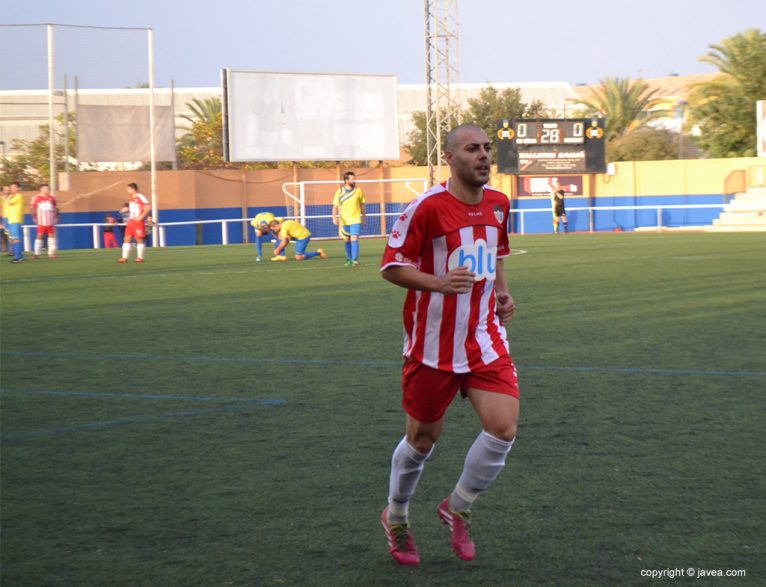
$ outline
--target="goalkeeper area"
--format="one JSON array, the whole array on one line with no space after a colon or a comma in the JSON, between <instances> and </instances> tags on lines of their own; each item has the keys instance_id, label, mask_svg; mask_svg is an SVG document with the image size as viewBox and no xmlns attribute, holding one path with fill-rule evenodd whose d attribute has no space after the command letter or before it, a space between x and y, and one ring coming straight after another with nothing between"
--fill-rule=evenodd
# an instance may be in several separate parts
<instances>
[{"instance_id":1,"label":"goalkeeper area","mask_svg":"<svg viewBox=\"0 0 766 587\"><path fill-rule=\"evenodd\" d=\"M360 173L356 180L357 188L361 189L365 198L366 222L362 230L362 237L382 237L387 235L393 223L405 205L427 190L427 180L423 178L371 179ZM333 224L332 219L333 197L337 190L343 186L343 181L317 181L288 182L282 185L282 190L285 196L287 215L298 220L310 230L314 239L338 238L339 234L338 227Z\"/></svg>"},{"instance_id":2,"label":"goalkeeper area","mask_svg":"<svg viewBox=\"0 0 766 587\"><path fill-rule=\"evenodd\" d=\"M504 471L472 509L477 560L469 565L455 557L435 509L454 486L480 424L470 404L457 398L447 413L444 431L409 509L422 563L419 568L399 567L390 558L379 518L386 501L391 453L405 431L400 391L403 290L383 280L378 270L385 240L364 240L360 268L343 268L343 242L327 241L327 261L255 263L254 245L171 247L147 250L146 263L117 265L114 250L63 250L58 259L0 265L0 530L0 583L7 585L296 586L465 585L648 585L645 570L676 568L745 570L731 585L761 585L766 574L766 509L762 449L765 428L766 237L765 233L603 233L513 236L505 270L518 310L507 330L522 389L519 434Z\"/></svg>"}]
</instances>

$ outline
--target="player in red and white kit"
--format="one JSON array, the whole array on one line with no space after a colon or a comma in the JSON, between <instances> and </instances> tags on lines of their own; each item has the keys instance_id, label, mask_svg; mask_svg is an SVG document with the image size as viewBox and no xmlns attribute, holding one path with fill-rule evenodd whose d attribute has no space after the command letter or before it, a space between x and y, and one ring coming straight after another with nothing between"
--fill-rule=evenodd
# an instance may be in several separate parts
<instances>
[{"instance_id":1,"label":"player in red and white kit","mask_svg":"<svg viewBox=\"0 0 766 587\"><path fill-rule=\"evenodd\" d=\"M460 125L447 134L444 150L452 178L412 201L393 226L381 264L383 278L408 290L404 307L403 407L406 413L406 433L392 455L388 502L381 517L392 557L402 565L417 565L421 561L410 529L408 508L424 466L443 428L445 412L458 391L473 404L483 427L467 454L461 475L451 494L437 507L437 515L450 528L452 549L463 561L475 559L475 547L470 534L470 509L477 496L491 485L503 468L514 441L519 415L519 387L503 324L514 314L515 305L507 284L503 258L510 253L507 230L509 198L486 185L490 176L491 144L486 133L477 125Z\"/></svg>"},{"instance_id":2,"label":"player in red and white kit","mask_svg":"<svg viewBox=\"0 0 766 587\"><path fill-rule=\"evenodd\" d=\"M119 264L128 262L132 239L135 238L137 245L137 257L135 262L139 263L144 261L145 244L146 233L145 220L151 211L150 204L146 197L138 192L138 185L134 183L127 184L127 192L129 196L129 217L124 235L124 241L122 247L122 257L118 260Z\"/></svg>"},{"instance_id":3,"label":"player in red and white kit","mask_svg":"<svg viewBox=\"0 0 766 587\"><path fill-rule=\"evenodd\" d=\"M41 185L39 193L31 200L30 206L31 214L37 226L37 234L34 247L34 259L38 259L42 252L45 235L49 238L47 246L49 258L53 259L57 258L57 251L56 226L59 220L59 215L56 198L50 193L50 189L48 184Z\"/></svg>"}]
</instances>

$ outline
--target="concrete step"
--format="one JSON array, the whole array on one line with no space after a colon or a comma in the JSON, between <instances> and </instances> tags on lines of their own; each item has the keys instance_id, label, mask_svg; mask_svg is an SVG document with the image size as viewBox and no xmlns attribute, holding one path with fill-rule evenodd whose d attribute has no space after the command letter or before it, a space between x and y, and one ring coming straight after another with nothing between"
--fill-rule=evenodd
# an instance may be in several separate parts
<instances>
[{"instance_id":1,"label":"concrete step","mask_svg":"<svg viewBox=\"0 0 766 587\"><path fill-rule=\"evenodd\" d=\"M723 212L718 219L713 220L713 224L734 224L738 225L745 224L766 224L766 211L732 211L728 212Z\"/></svg>"},{"instance_id":2,"label":"concrete step","mask_svg":"<svg viewBox=\"0 0 766 587\"><path fill-rule=\"evenodd\" d=\"M742 200L738 199L724 206L724 212L766 212L766 201L748 200Z\"/></svg>"},{"instance_id":3,"label":"concrete step","mask_svg":"<svg viewBox=\"0 0 766 587\"><path fill-rule=\"evenodd\" d=\"M712 225L706 228L707 231L722 232L749 231L766 231L766 188L750 188L745 192L736 194L733 200L726 205L719 218L713 220Z\"/></svg>"},{"instance_id":4,"label":"concrete step","mask_svg":"<svg viewBox=\"0 0 766 587\"><path fill-rule=\"evenodd\" d=\"M705 232L766 232L766 224L761 224L757 225L716 225L703 227Z\"/></svg>"}]
</instances>

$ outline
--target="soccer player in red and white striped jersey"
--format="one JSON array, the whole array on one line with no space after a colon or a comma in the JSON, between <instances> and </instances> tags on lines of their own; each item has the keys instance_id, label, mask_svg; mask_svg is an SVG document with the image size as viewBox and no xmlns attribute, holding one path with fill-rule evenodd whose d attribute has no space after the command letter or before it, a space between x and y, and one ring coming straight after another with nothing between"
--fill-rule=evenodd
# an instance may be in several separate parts
<instances>
[{"instance_id":1,"label":"soccer player in red and white striped jersey","mask_svg":"<svg viewBox=\"0 0 766 587\"><path fill-rule=\"evenodd\" d=\"M441 432L447 408L458 392L469 399L479 416L483 428L466 455L463 471L453 491L437 508L438 517L450 528L453 552L463 560L473 560L476 551L470 533L470 509L477 496L491 485L503 468L514 441L519 415L519 388L504 326L516 310L507 282L503 259L510 253L507 230L510 204L506 195L489 187L492 146L486 133L477 125L460 125L447 134L444 150L452 177L411 202L393 226L381 264L383 278L408 290L404 308L404 331L403 404L406 414L406 434L394 451L391 468L388 503L381 517L393 558L401 564L414 565L421 561L409 526L408 506L425 464Z\"/></svg>"},{"instance_id":2,"label":"soccer player in red and white striped jersey","mask_svg":"<svg viewBox=\"0 0 766 587\"><path fill-rule=\"evenodd\" d=\"M39 193L31 199L30 208L31 214L37 226L37 234L34 247L34 259L38 259L41 254L45 235L48 235L48 254L51 259L57 259L57 248L56 231L55 227L59 219L59 215L56 198L50 193L50 189L48 184L41 185Z\"/></svg>"},{"instance_id":3,"label":"soccer player in red and white striped jersey","mask_svg":"<svg viewBox=\"0 0 766 587\"><path fill-rule=\"evenodd\" d=\"M131 247L133 237L136 241L137 257L135 262L139 263L144 261L144 257L146 232L145 220L151 211L151 208L148 200L145 196L138 192L138 185L134 183L127 184L127 192L129 196L129 218L125 229L123 246L122 247L122 256L117 262L127 264Z\"/></svg>"}]
</instances>

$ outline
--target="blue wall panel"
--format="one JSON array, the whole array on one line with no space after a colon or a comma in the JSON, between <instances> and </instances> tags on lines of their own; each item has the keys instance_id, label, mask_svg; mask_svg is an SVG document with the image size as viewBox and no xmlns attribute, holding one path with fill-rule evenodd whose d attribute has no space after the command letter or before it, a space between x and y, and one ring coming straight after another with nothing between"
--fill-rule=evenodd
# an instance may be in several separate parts
<instances>
[{"instance_id":1,"label":"blue wall panel","mask_svg":"<svg viewBox=\"0 0 766 587\"><path fill-rule=\"evenodd\" d=\"M620 210L597 209L611 207L725 204L725 194L704 195L683 195L624 197L599 197L593 201L597 208L593 214L595 231L634 230L638 227L657 227L657 210ZM203 223L180 226L166 226L166 246L185 246L198 244L213 245L222 243L221 223ZM522 198L511 201L513 210L541 210L524 213L524 234L552 233L552 216L548 198ZM668 227L708 225L722 213L720 208L698 209L663 209L662 214L662 225ZM163 223L241 218L241 208L211 208L192 210L162 210L161 216ZM63 227L58 231L59 249L92 248L92 227ZM314 237L335 237L338 229L331 222L332 205L307 206L308 216L327 216L326 218L312 219L310 228ZM590 227L590 213L586 210L573 210L590 205L587 197L569 197L566 201L570 231L588 231ZM105 213L117 214L111 211L97 212L63 213L61 224L78 224L105 223ZM227 223L229 244L243 243L242 223ZM267 211L282 217L286 211L285 206L248 208L248 218L252 219L257 213ZM364 235L378 235L380 231L379 218L371 217L362 231ZM518 234L522 231L520 213L511 213L511 231ZM407 203L394 203L385 205L385 214L399 214ZM379 214L380 204L366 204L367 214ZM254 242L254 232L248 221L247 228L249 242ZM387 222L388 229L397 216L389 216ZM27 214L24 224L31 224L32 218ZM117 230L117 239L121 243L121 232ZM31 232L33 239L35 234L33 228Z\"/></svg>"}]
</instances>

